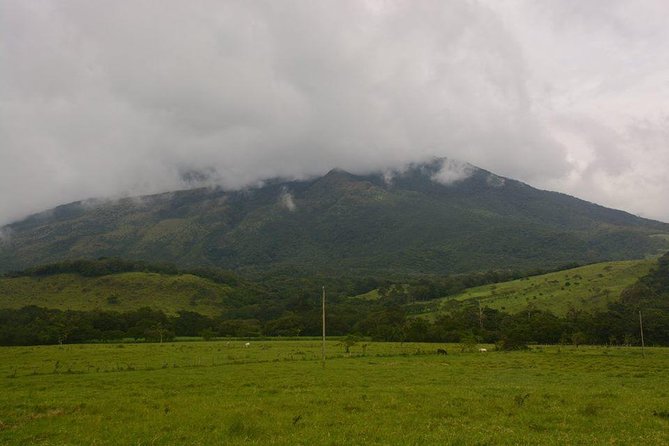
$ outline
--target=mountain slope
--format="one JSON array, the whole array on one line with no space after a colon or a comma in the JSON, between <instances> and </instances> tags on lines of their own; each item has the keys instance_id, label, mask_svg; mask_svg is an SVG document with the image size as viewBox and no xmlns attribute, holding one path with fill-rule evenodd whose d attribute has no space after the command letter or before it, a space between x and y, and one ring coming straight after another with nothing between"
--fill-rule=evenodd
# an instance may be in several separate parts
<instances>
[{"instance_id":1,"label":"mountain slope","mask_svg":"<svg viewBox=\"0 0 669 446\"><path fill-rule=\"evenodd\" d=\"M157 309L171 315L181 311L192 312L207 315L218 315L230 309L273 300L264 287L241 278L227 271L210 269L197 269L189 271L181 271L170 265L105 258L97 260L77 260L37 266L23 271L0 276L0 309L18 309L27 306L34 306L58 310L126 312L146 307Z\"/></svg>"},{"instance_id":2,"label":"mountain slope","mask_svg":"<svg viewBox=\"0 0 669 446\"><path fill-rule=\"evenodd\" d=\"M460 301L465 304L478 305L513 314L525 311L529 307L535 310L549 311L559 316L564 316L572 309L589 312L606 310L609 303L619 301L622 291L650 272L659 263L654 259L645 260L606 262L505 282L486 285L467 289L459 294L431 301L423 305L426 311L420 314L424 316L436 317L439 312L449 311L453 300Z\"/></svg>"},{"instance_id":3,"label":"mountain slope","mask_svg":"<svg viewBox=\"0 0 669 446\"><path fill-rule=\"evenodd\" d=\"M110 256L172 262L183 266L212 265L249 272L264 272L277 269L307 273L316 271L343 274L449 273L488 269L553 267L566 263L641 258L666 246L666 241L656 234L669 234L669 225L603 207L562 194L537 190L527 185L466 165L466 175L444 184L452 165L444 160L413 166L393 174L353 175L338 169L312 181L270 181L261 187L239 191L197 189L117 201L79 202L58 207L3 228L11 239L0 247L0 272L68 258Z\"/></svg>"},{"instance_id":4,"label":"mountain slope","mask_svg":"<svg viewBox=\"0 0 669 446\"><path fill-rule=\"evenodd\" d=\"M231 288L205 279L190 275L169 276L153 273L131 272L99 277L84 277L73 274L62 274L45 277L30 277L0 278L0 308L21 308L28 305L64 310L76 310L83 311L100 310L126 312L144 307L152 307L163 311L168 314L174 314L180 311L190 311L208 315L219 315L226 307Z\"/></svg>"}]
</instances>

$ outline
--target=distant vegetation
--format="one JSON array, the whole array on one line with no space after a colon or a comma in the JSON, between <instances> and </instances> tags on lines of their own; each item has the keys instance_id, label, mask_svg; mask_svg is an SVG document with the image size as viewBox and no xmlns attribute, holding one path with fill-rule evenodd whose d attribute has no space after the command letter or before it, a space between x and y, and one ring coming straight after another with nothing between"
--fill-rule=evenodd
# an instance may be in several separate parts
<instances>
[{"instance_id":1,"label":"distant vegetation","mask_svg":"<svg viewBox=\"0 0 669 446\"><path fill-rule=\"evenodd\" d=\"M224 270L209 268L181 270L171 264L160 264L111 258L102 258L97 260L81 260L67 261L34 267L21 271L6 273L4 278L0 278L0 308L18 308L29 305L66 310L94 310L107 309L115 312L133 310L145 307L153 307L174 315L179 310L192 311L211 315L218 314L226 308L248 305L271 298L263 288Z\"/></svg>"},{"instance_id":2,"label":"distant vegetation","mask_svg":"<svg viewBox=\"0 0 669 446\"><path fill-rule=\"evenodd\" d=\"M174 275L189 274L208 279L221 284L236 285L241 281L234 273L220 269L212 268L196 268L187 270L179 269L176 265L169 263L152 263L144 261L131 261L118 258L107 258L103 257L96 260L68 260L45 265L36 266L19 271L10 272L5 274L6 277L40 277L71 273L87 277L97 277L114 274L129 272L156 273L166 275Z\"/></svg>"},{"instance_id":3,"label":"distant vegetation","mask_svg":"<svg viewBox=\"0 0 669 446\"><path fill-rule=\"evenodd\" d=\"M530 308L547 311L563 316L574 309L590 312L606 310L608 304L619 300L622 291L650 272L651 268L656 265L657 260L638 260L634 261L604 262L540 275L536 275L469 288L460 293L425 303L424 308L430 312L448 311L454 300L476 305L480 302L483 306L510 313L517 313ZM420 311L418 304L415 311Z\"/></svg>"},{"instance_id":4,"label":"distant vegetation","mask_svg":"<svg viewBox=\"0 0 669 446\"><path fill-rule=\"evenodd\" d=\"M95 307L84 310L74 310L74 302L51 309L35 306L19 308L15 303L0 311L0 343L7 345L63 343L128 338L163 341L175 336L317 336L321 329L320 283L325 283L333 290L328 296L328 334L333 335L356 335L391 341L463 342L472 339L476 342L496 343L503 349L521 348L530 343L555 343L632 345L638 343L638 311L643 311L647 343L669 346L669 253L636 282L628 276L625 281L633 282L621 294L619 299L610 299L606 305L593 307L571 305L566 312L554 313L530 303L512 312L497 309L461 294L440 304L445 311L428 319L414 316L423 301L430 305L434 296L461 293L466 283L477 284L506 274L471 275L437 278L426 277L402 283L385 282L378 279L354 280L341 278L289 280L280 276L262 285L226 278L236 286L223 285L212 280L167 269L165 274L138 272L139 264L148 271L163 267L106 259L90 262L74 262L37 268L14 274L0 281L0 290L14 290L25 280L37 281L27 289L47 290L64 285L63 280L81 281L94 280L88 286L116 283L101 295L90 289ZM130 294L119 293L120 283L136 280L154 280L153 290L163 290L152 299L154 308L124 308ZM572 279L608 266L592 266L555 273ZM191 307L175 306L174 299L188 300L200 296ZM640 262L635 271L641 276L652 265ZM376 298L349 298L366 292L377 293ZM611 269L616 274L623 265L616 263ZM72 272L77 269L88 272L88 277ZM97 276L101 271L118 271L113 274ZM202 307L211 311L198 312ZM120 272L126 268L135 272ZM614 282L614 289L622 282Z\"/></svg>"}]
</instances>

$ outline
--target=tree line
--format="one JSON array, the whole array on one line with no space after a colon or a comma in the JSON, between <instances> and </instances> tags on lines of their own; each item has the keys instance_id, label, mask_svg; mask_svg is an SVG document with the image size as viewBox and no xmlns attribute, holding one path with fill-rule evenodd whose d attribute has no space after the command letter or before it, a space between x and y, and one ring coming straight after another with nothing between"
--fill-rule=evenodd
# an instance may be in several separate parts
<instances>
[{"instance_id":1,"label":"tree line","mask_svg":"<svg viewBox=\"0 0 669 446\"><path fill-rule=\"evenodd\" d=\"M97 277L128 272L156 273L166 275L190 274L214 281L213 282L235 286L244 280L232 272L218 268L210 268L204 267L188 269L182 269L171 263L160 263L114 258L102 257L95 260L81 259L69 260L31 267L20 271L13 271L5 273L5 277L41 277L60 274L78 274L85 277Z\"/></svg>"},{"instance_id":2,"label":"tree line","mask_svg":"<svg viewBox=\"0 0 669 446\"><path fill-rule=\"evenodd\" d=\"M406 302L414 300L429 300L428 296L453 292L465 284L470 287L494 278L485 273L443 278L434 282L423 278L399 285L374 279L339 281L339 291L328 297L328 334L334 336L357 335L385 341L462 342L466 340L496 344L505 349L521 348L530 343L548 343L634 345L639 343L639 312L643 313L645 338L648 344L669 345L669 253L658 260L658 267L624 291L619 300L608 305L607 311L588 312L572 308L562 317L529 305L524 311L513 314L464 302L454 302L451 310L430 321L407 313ZM318 336L321 332L321 310L319 293L305 293L297 290L313 288L320 278L303 279L297 283L291 282L292 289L276 278L266 286L262 298L252 299L215 317L182 310L173 316L148 307L128 312L98 311L65 311L33 307L0 310L0 345L20 345L110 341L127 338L139 341L166 341L178 336L227 337L286 336ZM80 274L98 274L102 271L136 268L157 268L140 263L123 263L113 259L79 263L73 262L30 270L22 274L41 275L78 269ZM353 293L370 287L377 287L382 298L371 301L347 298Z\"/></svg>"},{"instance_id":3,"label":"tree line","mask_svg":"<svg viewBox=\"0 0 669 446\"><path fill-rule=\"evenodd\" d=\"M334 336L353 334L383 341L458 342L473 339L477 342L494 343L505 349L522 348L530 343L551 344L565 343L576 344L634 345L639 344L638 287L625 293L621 301L610 305L608 311L591 313L573 309L565 316L557 316L549 312L530 308L517 314L509 314L495 309L466 306L442 315L431 321L418 317L410 317L402 306L369 308L367 313L351 313L341 306L333 305L328 314L328 334ZM30 306L19 309L0 309L0 345L27 345L111 341L130 338L139 341L160 342L170 340L177 336L201 336L207 339L216 337L299 336L318 336L321 330L320 313L317 309L293 308L272 319L211 317L183 310L176 315L167 315L162 311L145 308L124 313L101 311L64 311ZM669 345L669 312L656 307L646 307L643 317L646 343L652 345Z\"/></svg>"}]
</instances>

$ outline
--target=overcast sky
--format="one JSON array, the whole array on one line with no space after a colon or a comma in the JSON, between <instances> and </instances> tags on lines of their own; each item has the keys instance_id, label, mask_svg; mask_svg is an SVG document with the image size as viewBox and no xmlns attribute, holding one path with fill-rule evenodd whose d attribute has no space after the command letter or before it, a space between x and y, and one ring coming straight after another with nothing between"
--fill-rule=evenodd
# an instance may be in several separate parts
<instances>
[{"instance_id":1,"label":"overcast sky","mask_svg":"<svg viewBox=\"0 0 669 446\"><path fill-rule=\"evenodd\" d=\"M502 175L648 217L669 221L669 7L667 0L600 0L374 1L67 0L0 0L0 225L65 202L88 198L144 194L187 187L183 179L190 172L206 172L210 180L226 187L240 187L273 176L301 177L322 174L335 167L357 172L394 167L433 156L445 156L466 161Z\"/></svg>"}]
</instances>

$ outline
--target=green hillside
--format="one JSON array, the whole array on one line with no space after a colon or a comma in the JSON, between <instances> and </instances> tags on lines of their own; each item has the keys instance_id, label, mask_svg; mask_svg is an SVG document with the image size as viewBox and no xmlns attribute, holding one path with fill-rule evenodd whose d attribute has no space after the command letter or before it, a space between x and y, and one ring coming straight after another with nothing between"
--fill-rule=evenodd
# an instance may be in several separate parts
<instances>
[{"instance_id":1,"label":"green hillside","mask_svg":"<svg viewBox=\"0 0 669 446\"><path fill-rule=\"evenodd\" d=\"M492 272L443 277L423 277L407 282L373 281L356 282L339 277L328 282L328 333L332 336L368 336L373 339L442 342L461 342L473 336L487 343L499 343L505 349L522 348L526 343L587 342L633 345L638 333L638 312L643 311L646 342L650 345L668 344L669 310L669 253L658 260L607 262L502 283L500 277L518 277L514 273ZM321 334L322 326L320 279L313 281L296 278L260 284L247 281L225 271L204 269L187 272L160 265L114 259L101 259L94 261L73 261L40 266L0 278L0 345L18 345L119 339L127 337L158 341L175 336L315 336ZM467 285L490 283L495 284L466 289Z\"/></svg>"},{"instance_id":2,"label":"green hillside","mask_svg":"<svg viewBox=\"0 0 669 446\"><path fill-rule=\"evenodd\" d=\"M335 169L321 178L303 181L267 181L263 186L244 190L198 189L131 199L71 203L3 227L5 240L0 246L0 272L69 259L115 257L173 263L182 267L211 266L233 270L255 277L286 269L305 276L320 273L334 275L373 275L387 277L428 274L439 275L476 271L552 269L573 261L583 264L612 260L638 259L657 254L669 245L666 239L656 235L669 234L669 225L603 207L559 193L543 191L471 166L470 177L447 185L434 180L443 167L443 160L411 166L389 179L382 174L356 175Z\"/></svg>"},{"instance_id":3,"label":"green hillside","mask_svg":"<svg viewBox=\"0 0 669 446\"><path fill-rule=\"evenodd\" d=\"M526 310L529 306L538 310L547 310L557 315L564 316L572 308L584 311L605 310L608 303L619 300L622 291L650 272L658 260L641 260L637 261L623 261L599 263L562 271L505 282L470 288L459 294L435 300L424 306L430 310L423 314L433 316L448 309L453 300L478 305L479 300L482 306L514 314Z\"/></svg>"},{"instance_id":4,"label":"green hillside","mask_svg":"<svg viewBox=\"0 0 669 446\"><path fill-rule=\"evenodd\" d=\"M43 277L24 277L0 278L0 308L19 308L29 305L55 309L88 311L99 310L124 312L145 307L151 307L169 314L175 314L179 311L190 311L208 315L217 315L234 302L235 296L235 288L189 274L169 275L138 272L128 272L98 277L86 277L76 274L60 274Z\"/></svg>"}]
</instances>

